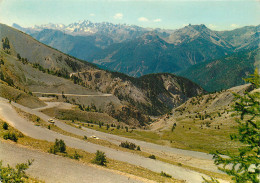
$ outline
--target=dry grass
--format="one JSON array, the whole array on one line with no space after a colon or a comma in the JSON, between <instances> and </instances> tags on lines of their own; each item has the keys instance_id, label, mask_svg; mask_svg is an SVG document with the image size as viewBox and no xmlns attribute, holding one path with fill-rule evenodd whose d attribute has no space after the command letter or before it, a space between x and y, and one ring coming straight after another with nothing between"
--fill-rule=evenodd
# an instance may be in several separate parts
<instances>
[{"instance_id":1,"label":"dry grass","mask_svg":"<svg viewBox=\"0 0 260 183\"><path fill-rule=\"evenodd\" d=\"M9 100L16 101L17 103L27 107L33 108L42 107L46 105L36 97L33 96L28 94L21 90L19 90L13 87L9 86L5 84L1 81L0 84L0 96Z\"/></svg>"},{"instance_id":2,"label":"dry grass","mask_svg":"<svg viewBox=\"0 0 260 183\"><path fill-rule=\"evenodd\" d=\"M230 134L237 133L235 126L237 125L231 120L223 120L221 124L217 121L205 120L195 120L187 118L183 118L185 119L180 119L176 121L176 126L173 131L169 130L163 132L162 138L169 141L170 145L173 147L180 147L184 149L187 149L201 151L209 153L210 152L214 152L217 150L224 152L230 151L235 152L241 144L234 142L230 140ZM205 124L209 124L208 126Z\"/></svg>"},{"instance_id":3,"label":"dry grass","mask_svg":"<svg viewBox=\"0 0 260 183\"><path fill-rule=\"evenodd\" d=\"M182 144L184 148L206 152L214 152L217 150L221 152L225 153L229 151L236 153L238 148L243 144L233 141L232 142L229 135L238 133L237 124L234 119L233 115L232 108L233 95L228 91L221 93L217 93L201 96L195 97L191 99L175 110L174 117L170 118L168 122L172 124L170 129L175 122L177 127L172 131L169 129L163 132L163 139L166 139L170 141L172 146L175 146L175 144Z\"/></svg>"}]
</instances>

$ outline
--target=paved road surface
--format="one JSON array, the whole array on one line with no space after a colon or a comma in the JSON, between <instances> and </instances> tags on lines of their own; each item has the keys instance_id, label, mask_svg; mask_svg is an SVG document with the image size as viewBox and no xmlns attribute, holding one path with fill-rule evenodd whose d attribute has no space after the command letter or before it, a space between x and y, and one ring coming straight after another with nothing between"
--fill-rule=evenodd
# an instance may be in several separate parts
<instances>
[{"instance_id":1,"label":"paved road surface","mask_svg":"<svg viewBox=\"0 0 260 183\"><path fill-rule=\"evenodd\" d=\"M82 164L72 160L54 155L41 152L17 146L17 145L5 143L0 141L0 160L3 160L5 165L9 164L14 167L17 163L24 163L28 160L34 159L34 162L26 172L31 176L43 180L47 183L71 183L75 182L88 183L99 183L104 182L109 183L113 183L117 182L122 183L128 182L129 183L139 183L144 181L136 180L131 177L124 176L105 169L94 166Z\"/></svg>"},{"instance_id":2,"label":"paved road surface","mask_svg":"<svg viewBox=\"0 0 260 183\"><path fill-rule=\"evenodd\" d=\"M95 153L98 150L104 151L108 157L117 160L122 161L149 169L155 172L159 172L163 171L171 175L177 179L185 180L193 183L202 182L202 176L206 177L205 175L180 167L176 166L156 160L149 159L138 155L126 152L117 151L117 150L102 146L94 144L75 138L63 135L44 128L38 126L34 126L33 123L26 120L21 117L11 106L6 99L0 98L0 117L25 134L33 138L45 140L54 142L56 138L64 140L67 146L75 148L84 150L91 153ZM77 133L87 133L79 129L74 128L61 122L58 126L63 125L64 128L72 128ZM40 112L34 111L36 115L37 115L45 120L47 116L43 114L39 115ZM28 108L23 107L17 104L12 105L19 106L23 110L27 112ZM55 123L58 124L58 122Z\"/></svg>"}]
</instances>

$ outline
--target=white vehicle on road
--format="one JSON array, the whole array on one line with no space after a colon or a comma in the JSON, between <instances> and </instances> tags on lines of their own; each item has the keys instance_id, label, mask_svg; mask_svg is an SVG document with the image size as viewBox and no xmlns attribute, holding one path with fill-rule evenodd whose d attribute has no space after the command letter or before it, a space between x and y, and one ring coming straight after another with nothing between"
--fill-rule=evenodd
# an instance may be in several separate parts
<instances>
[{"instance_id":1,"label":"white vehicle on road","mask_svg":"<svg viewBox=\"0 0 260 183\"><path fill-rule=\"evenodd\" d=\"M89 137L96 139L100 139L94 135L93 135Z\"/></svg>"},{"instance_id":2,"label":"white vehicle on road","mask_svg":"<svg viewBox=\"0 0 260 183\"><path fill-rule=\"evenodd\" d=\"M53 124L55 123L53 119L48 119L48 123L49 122Z\"/></svg>"}]
</instances>

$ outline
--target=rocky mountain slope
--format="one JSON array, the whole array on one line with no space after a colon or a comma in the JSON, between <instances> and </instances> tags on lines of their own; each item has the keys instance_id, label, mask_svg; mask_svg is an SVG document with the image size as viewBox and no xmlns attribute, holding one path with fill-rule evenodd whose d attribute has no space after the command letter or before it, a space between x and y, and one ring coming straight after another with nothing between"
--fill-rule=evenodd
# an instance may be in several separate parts
<instances>
[{"instance_id":1,"label":"rocky mountain slope","mask_svg":"<svg viewBox=\"0 0 260 183\"><path fill-rule=\"evenodd\" d=\"M231 46L224 42L213 40L212 39L211 31L203 25L198 26L188 26L170 35L169 39L163 39L155 34L147 34L139 38L130 41L112 45L105 49L97 53L94 53L92 57L90 57L90 61L98 64L107 66L109 68L113 68L121 72L129 74L133 76L139 76L150 73L166 72L173 73L187 68L192 65L211 59L221 57L232 52Z\"/></svg>"},{"instance_id":2,"label":"rocky mountain slope","mask_svg":"<svg viewBox=\"0 0 260 183\"><path fill-rule=\"evenodd\" d=\"M203 89L197 85L186 79L169 74L163 74L149 75L138 79L130 77L120 73L110 72L101 69L87 62L81 61L49 47L37 41L31 37L10 27L0 24L0 37L2 41L1 46L1 58L4 64L1 65L1 71L2 79L7 82L7 77L11 82L10 84L23 90L34 92L70 92L83 94L103 92L113 94L113 96L106 99L102 105L104 111L111 115L119 120L130 123L144 125L144 123L149 121L148 115L157 115L165 113L172 109L172 107L180 105L190 97L203 93ZM7 41L10 48L3 47ZM96 100L104 100L100 98Z\"/></svg>"},{"instance_id":3,"label":"rocky mountain slope","mask_svg":"<svg viewBox=\"0 0 260 183\"><path fill-rule=\"evenodd\" d=\"M31 34L34 38L41 42L57 49L63 52L84 60L88 60L88 56L102 50L101 48L106 47L112 43L113 41L112 39L105 36L95 36L97 35L82 36L76 35L78 36L73 36L69 34L65 34L64 32L57 30L47 29L45 29L41 31L36 33Z\"/></svg>"},{"instance_id":4,"label":"rocky mountain slope","mask_svg":"<svg viewBox=\"0 0 260 183\"><path fill-rule=\"evenodd\" d=\"M260 46L260 25L256 26L247 26L240 28L235 29L231 31L219 31L218 34L221 38L226 40L227 41L234 47L236 51L259 48Z\"/></svg>"}]
</instances>

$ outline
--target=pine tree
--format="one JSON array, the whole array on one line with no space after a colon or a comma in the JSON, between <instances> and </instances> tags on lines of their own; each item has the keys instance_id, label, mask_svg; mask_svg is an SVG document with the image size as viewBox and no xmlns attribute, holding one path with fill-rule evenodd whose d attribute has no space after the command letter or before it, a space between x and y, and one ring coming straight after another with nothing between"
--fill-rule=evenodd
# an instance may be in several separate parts
<instances>
[{"instance_id":1,"label":"pine tree","mask_svg":"<svg viewBox=\"0 0 260 183\"><path fill-rule=\"evenodd\" d=\"M106 156L104 152L97 150L95 158L92 160L92 163L103 166L106 166L107 160L106 161Z\"/></svg>"},{"instance_id":2,"label":"pine tree","mask_svg":"<svg viewBox=\"0 0 260 183\"><path fill-rule=\"evenodd\" d=\"M219 169L231 176L233 180L237 183L248 182L255 183L259 183L260 163L260 94L259 90L260 84L260 80L257 68L254 74L249 78L244 80L252 84L253 89L258 89L250 92L246 91L243 95L234 94L236 101L233 107L234 111L239 115L239 118L235 120L238 124L238 134L234 135L231 135L231 140L236 140L240 141L244 145L238 149L239 153L238 155L233 153L227 153L225 158L218 152L214 155L215 165L222 165L222 168ZM214 182L213 181L205 181L208 182Z\"/></svg>"}]
</instances>

